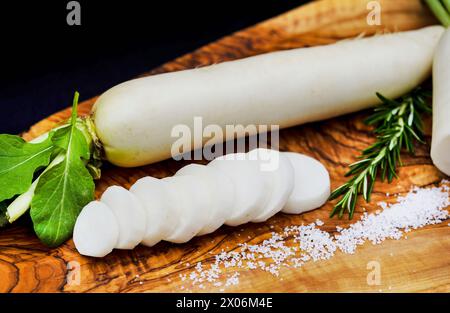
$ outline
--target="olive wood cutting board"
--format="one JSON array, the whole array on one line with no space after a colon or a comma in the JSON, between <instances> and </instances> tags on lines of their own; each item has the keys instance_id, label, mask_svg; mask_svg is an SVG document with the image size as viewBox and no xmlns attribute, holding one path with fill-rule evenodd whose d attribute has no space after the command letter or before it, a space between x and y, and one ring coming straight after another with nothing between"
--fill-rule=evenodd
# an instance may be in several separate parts
<instances>
[{"instance_id":1,"label":"olive wood cutting board","mask_svg":"<svg viewBox=\"0 0 450 313\"><path fill-rule=\"evenodd\" d=\"M368 212L376 211L378 201L395 201L395 196L386 196L406 193L413 185L424 186L435 184L446 177L432 165L427 144L419 146L415 157L403 155L404 165L399 172L399 178L391 184L377 182L371 204L360 202L353 221L327 217L334 203L327 203L322 208L300 215L279 214L264 223L243 225L235 228L225 226L212 234L196 238L185 244L173 244L162 242L151 248L140 246L131 251L116 251L102 259L84 257L77 253L72 240L55 249L51 249L40 243L29 225L12 226L0 232L0 292L141 292L218 291L223 287L208 285L206 290L180 279L180 275L189 274L198 261L206 265L214 262L214 255L222 250L231 251L246 241L255 244L269 237L272 231L281 231L286 226L308 224L320 218L325 223L321 228L333 234L337 225L343 227L360 219L363 206ZM222 269L227 273L240 272L240 281L238 285L226 287L225 291L236 292L396 292L412 291L423 292L450 291L450 228L446 222L413 231L408 234L408 239L388 240L379 245L363 244L353 256L339 252L330 260L307 263L299 268L282 268L278 278L264 271L233 268ZM324 0L311 3L228 36L161 66L145 75L186 69L240 58L277 50L322 45L361 35L415 29L437 23L420 0L381 0L381 25L369 25L366 20L368 0ZM368 112L364 111L324 121L286 129L280 132L280 150L307 154L321 161L330 172L333 189L345 181L344 174L361 150L373 141L370 129L361 122ZM159 177L171 176L188 162L169 160L152 165L130 169L106 166L101 179L95 183L97 198L109 185L121 185L128 188L139 178L148 175ZM70 108L53 115L31 127L22 137L30 139L48 130L69 117ZM368 263L375 260L380 266L381 279L377 285L368 284L367 279L370 269ZM87 115L96 99L94 98L80 104L80 115ZM428 143L431 123L428 119Z\"/></svg>"}]
</instances>

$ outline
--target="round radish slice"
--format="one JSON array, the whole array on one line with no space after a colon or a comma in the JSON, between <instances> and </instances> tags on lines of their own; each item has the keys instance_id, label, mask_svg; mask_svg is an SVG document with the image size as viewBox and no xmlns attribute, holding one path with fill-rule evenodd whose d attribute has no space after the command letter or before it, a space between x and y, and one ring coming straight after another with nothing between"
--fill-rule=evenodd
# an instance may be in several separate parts
<instances>
[{"instance_id":1,"label":"round radish slice","mask_svg":"<svg viewBox=\"0 0 450 313\"><path fill-rule=\"evenodd\" d=\"M148 176L140 179L135 182L130 189L130 192L137 197L144 208L146 213L146 229L144 237L141 243L146 246L152 246L173 232L177 217L166 190L166 185L162 180Z\"/></svg>"},{"instance_id":2,"label":"round radish slice","mask_svg":"<svg viewBox=\"0 0 450 313\"><path fill-rule=\"evenodd\" d=\"M214 232L216 230L225 223L226 219L230 216L230 211L234 203L234 185L230 178L221 174L217 169L203 165L197 164L190 164L178 170L175 176L182 176L189 175L196 176L204 180L210 188L211 201L210 206L210 213L209 218L204 227L199 231L198 235L202 235Z\"/></svg>"},{"instance_id":3,"label":"round radish slice","mask_svg":"<svg viewBox=\"0 0 450 313\"><path fill-rule=\"evenodd\" d=\"M163 239L175 243L183 243L188 241L194 237L206 224L210 216L210 207L212 202L210 189L206 181L196 176L189 175L185 176L175 176L162 179L167 185L167 189L169 197L174 200L177 221L173 232Z\"/></svg>"},{"instance_id":4,"label":"round radish slice","mask_svg":"<svg viewBox=\"0 0 450 313\"><path fill-rule=\"evenodd\" d=\"M278 151L269 149L258 148L249 152L248 155L251 160L258 160L260 164L260 171L267 181L271 182L271 188L268 190L269 198L265 205L261 207L260 212L256 217L252 219L252 222L261 222L265 221L280 211L284 207L294 188L294 170L289 160L282 154Z\"/></svg>"},{"instance_id":5,"label":"round radish slice","mask_svg":"<svg viewBox=\"0 0 450 313\"><path fill-rule=\"evenodd\" d=\"M112 251L118 241L119 235L119 227L115 216L108 206L98 201L92 201L83 208L76 221L73 234L73 239L75 246L80 254L93 257L104 257Z\"/></svg>"},{"instance_id":6,"label":"round radish slice","mask_svg":"<svg viewBox=\"0 0 450 313\"><path fill-rule=\"evenodd\" d=\"M107 188L105 192L102 195L100 201L107 205L112 211L116 217L119 227L119 239L115 248L120 249L132 249L138 245L143 240L146 230L146 213L139 201L133 194L123 187L117 186L112 186Z\"/></svg>"},{"instance_id":7,"label":"round radish slice","mask_svg":"<svg viewBox=\"0 0 450 313\"><path fill-rule=\"evenodd\" d=\"M217 158L207 165L216 168L225 176L230 177L234 184L235 188L235 202L231 212L230 216L225 223L230 226L235 226L249 222L259 214L261 207L263 207L267 200L268 192L270 189L270 183L264 177L259 169L259 161L250 161L245 153L238 153L234 154L230 154Z\"/></svg>"},{"instance_id":8,"label":"round radish slice","mask_svg":"<svg viewBox=\"0 0 450 313\"><path fill-rule=\"evenodd\" d=\"M282 211L283 213L297 214L315 209L323 205L327 200L330 194L330 179L329 174L325 167L318 161L310 157L298 153L286 152L282 154L290 160L295 172L295 184L294 189L285 206Z\"/></svg>"}]
</instances>

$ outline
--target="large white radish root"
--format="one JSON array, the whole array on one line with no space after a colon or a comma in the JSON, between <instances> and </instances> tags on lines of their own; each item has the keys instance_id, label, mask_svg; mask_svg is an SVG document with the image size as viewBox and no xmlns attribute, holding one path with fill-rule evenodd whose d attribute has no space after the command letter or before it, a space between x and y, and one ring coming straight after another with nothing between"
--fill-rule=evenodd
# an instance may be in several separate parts
<instances>
[{"instance_id":1,"label":"large white radish root","mask_svg":"<svg viewBox=\"0 0 450 313\"><path fill-rule=\"evenodd\" d=\"M167 185L169 196L175 201L177 222L173 232L163 239L175 243L183 243L188 241L199 233L210 219L211 210L212 204L215 199L211 198L210 188L206 182L197 176L188 175L186 176L174 176L162 179Z\"/></svg>"},{"instance_id":2,"label":"large white radish root","mask_svg":"<svg viewBox=\"0 0 450 313\"><path fill-rule=\"evenodd\" d=\"M144 238L146 230L146 213L139 200L131 192L124 188L119 186L109 186L102 195L100 201L107 205L112 211L116 217L119 227L119 239L115 247L118 249L132 249L138 245Z\"/></svg>"},{"instance_id":3,"label":"large white radish root","mask_svg":"<svg viewBox=\"0 0 450 313\"><path fill-rule=\"evenodd\" d=\"M176 172L175 176L182 176L189 175L196 176L204 180L207 184L209 186L210 196L212 200L210 204L210 216L204 227L198 232L198 235L204 235L213 232L225 223L226 219L230 216L234 204L235 196L235 188L233 182L228 176L222 175L219 171L212 167L198 164L190 164L183 167Z\"/></svg>"},{"instance_id":4,"label":"large white radish root","mask_svg":"<svg viewBox=\"0 0 450 313\"><path fill-rule=\"evenodd\" d=\"M93 109L93 117L98 137L103 144L107 159L116 165L130 167L156 162L170 157L172 144L178 139L170 136L174 125L186 125L193 129L193 116L202 116L204 125L216 124L225 129L225 125L278 125L282 128L332 117L363 109L381 103L374 93L379 92L389 98L396 98L405 94L426 79L431 72L433 56L438 41L444 30L442 26L431 26L419 30L382 35L361 39L349 40L331 45L275 52L211 66L135 79L112 88L99 97ZM202 142L195 142L191 149L202 147Z\"/></svg>"},{"instance_id":5,"label":"large white radish root","mask_svg":"<svg viewBox=\"0 0 450 313\"><path fill-rule=\"evenodd\" d=\"M110 253L117 244L119 236L119 227L115 216L111 210L104 204L98 201L93 201L84 207L77 219L74 229L73 238L74 243L79 253L86 256L99 257L103 257Z\"/></svg>"},{"instance_id":6,"label":"large white radish root","mask_svg":"<svg viewBox=\"0 0 450 313\"><path fill-rule=\"evenodd\" d=\"M326 202L330 194L330 179L329 174L325 167L318 161L308 156L296 153L286 152L282 154L289 159L294 169L295 177L294 188L282 211L283 213L298 214L318 208Z\"/></svg>"},{"instance_id":7,"label":"large white radish root","mask_svg":"<svg viewBox=\"0 0 450 313\"><path fill-rule=\"evenodd\" d=\"M130 190L139 200L146 212L146 219L147 221L145 234L141 243L146 246L153 246L165 237L169 235L173 230L176 218L176 213L171 210L170 200L168 196L165 183L161 180L153 177L148 176L140 179L131 186Z\"/></svg>"},{"instance_id":8,"label":"large white radish root","mask_svg":"<svg viewBox=\"0 0 450 313\"><path fill-rule=\"evenodd\" d=\"M260 222L265 221L277 213L282 209L292 192L294 187L294 169L289 160L280 152L273 150L259 148L251 151L248 153L249 159L258 159L260 162L260 170L262 173L270 183L271 188L267 191L269 198L267 202L260 209L259 214L251 220L254 222Z\"/></svg>"},{"instance_id":9,"label":"large white radish root","mask_svg":"<svg viewBox=\"0 0 450 313\"><path fill-rule=\"evenodd\" d=\"M256 160L251 161L245 153L237 153L235 154L228 154L222 157L217 158L209 163L208 166L216 168L225 176L230 177L234 184L235 188L235 201L231 213L225 222L225 225L234 226L246 223L252 220L260 214L260 210L268 200L271 188L271 182L266 179L260 170L260 163Z\"/></svg>"},{"instance_id":10,"label":"large white radish root","mask_svg":"<svg viewBox=\"0 0 450 313\"><path fill-rule=\"evenodd\" d=\"M450 175L450 29L447 29L440 42L434 59L433 74L433 128L432 135L431 156L434 164L443 172L448 175Z\"/></svg>"}]
</instances>

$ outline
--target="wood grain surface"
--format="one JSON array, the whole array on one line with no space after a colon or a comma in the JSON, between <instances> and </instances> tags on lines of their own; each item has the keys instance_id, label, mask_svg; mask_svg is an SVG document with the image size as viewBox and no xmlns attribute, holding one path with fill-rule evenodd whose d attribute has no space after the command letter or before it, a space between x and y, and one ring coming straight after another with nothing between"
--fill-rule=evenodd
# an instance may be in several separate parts
<instances>
[{"instance_id":1,"label":"wood grain surface","mask_svg":"<svg viewBox=\"0 0 450 313\"><path fill-rule=\"evenodd\" d=\"M152 248L138 247L131 251L116 251L101 260L78 255L71 239L57 249L47 248L39 242L29 225L12 226L0 232L0 292L152 292L205 291L195 286L186 286L179 275L189 274L198 261L209 264L215 260L211 254L232 250L245 241L257 243L267 238L272 231L280 231L286 226L310 223L319 218L326 223L321 228L332 233L337 226L346 227L350 221L327 218L333 203L328 203L319 209L302 215L278 214L265 223L244 225L236 228L222 227L213 234L196 238L186 244L179 245L162 242ZM306 263L303 267L282 269L278 278L264 271L232 268L223 269L227 273L240 272L240 283L224 290L238 292L348 292L352 291L375 292L417 291L421 292L450 291L450 228L446 222L411 232L407 239L386 241L380 245L365 244L353 255L338 253L330 260ZM369 26L366 20L368 0L325 0L314 2L221 39L153 70L145 75L196 67L258 54L270 51L327 44L362 34L369 35L377 33L414 29L437 23L419 0L379 0L382 10L381 25ZM321 161L330 172L333 188L344 182L343 174L360 150L370 144L373 139L368 128L361 122L367 111L284 130L280 132L280 148L284 151L295 151L309 155ZM406 193L413 185L426 186L436 184L445 176L432 165L429 155L429 145L420 145L415 157L403 155L405 166L401 168L398 180L391 184L376 183L373 200L370 204L360 203L353 222L360 218L362 206L370 212L376 210L376 203L382 200L395 201L395 196L387 197L386 192L392 195ZM101 180L97 181L96 196L100 195L108 186L116 184L128 187L141 177L148 175L159 177L169 176L188 162L167 161L130 170L106 165ZM53 115L32 127L22 137L30 139L48 130L69 117L70 113L68 109ZM367 264L371 261L378 261L381 267L381 283L375 286L367 285ZM80 115L88 114L95 98L80 104ZM210 285L206 291L218 291L221 289Z\"/></svg>"}]
</instances>

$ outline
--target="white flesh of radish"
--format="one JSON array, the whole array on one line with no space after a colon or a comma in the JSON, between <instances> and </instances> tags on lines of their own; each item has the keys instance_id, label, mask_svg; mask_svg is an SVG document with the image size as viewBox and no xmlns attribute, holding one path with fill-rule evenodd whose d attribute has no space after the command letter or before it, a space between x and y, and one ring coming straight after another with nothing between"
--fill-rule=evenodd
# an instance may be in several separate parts
<instances>
[{"instance_id":1,"label":"white flesh of radish","mask_svg":"<svg viewBox=\"0 0 450 313\"><path fill-rule=\"evenodd\" d=\"M115 248L120 249L132 249L138 245L144 238L146 230L146 212L138 199L131 192L124 188L119 186L109 186L102 195L100 201L107 205L112 211L116 217L119 227L119 239Z\"/></svg>"},{"instance_id":2,"label":"white flesh of radish","mask_svg":"<svg viewBox=\"0 0 450 313\"><path fill-rule=\"evenodd\" d=\"M136 246L141 239L144 245L151 246L162 240L178 243L186 242L195 236L212 232L218 228L225 222L235 226L249 221L258 222L264 221L280 211L297 214L320 207L328 199L330 192L330 181L328 172L320 162L302 154L263 149L257 149L247 153L230 154L216 159L207 166L192 164L180 169L175 176L160 180L152 177L141 178L131 187L130 191L118 186L109 187L102 196L101 201L93 201L85 207L77 220L74 232L74 241L81 254L100 257L106 255L114 248L130 249Z\"/></svg>"},{"instance_id":3,"label":"white flesh of radish","mask_svg":"<svg viewBox=\"0 0 450 313\"><path fill-rule=\"evenodd\" d=\"M283 154L275 150L265 149L254 149L248 153L250 159L256 159L260 161L260 170L262 173L271 184L271 189L266 191L270 196L266 204L262 206L258 215L252 219L252 222L261 222L265 221L280 211L283 207L293 191L294 185L294 169L287 157Z\"/></svg>"},{"instance_id":4,"label":"white flesh of radish","mask_svg":"<svg viewBox=\"0 0 450 313\"><path fill-rule=\"evenodd\" d=\"M175 176L162 179L167 185L168 194L175 202L177 215L175 216L178 220L175 228L173 232L167 236L164 240L176 243L183 243L188 241L198 234L203 228L209 220L211 212L212 202L216 199L212 199L209 187L206 182L197 176L188 175L186 176Z\"/></svg>"},{"instance_id":5,"label":"white flesh of radish","mask_svg":"<svg viewBox=\"0 0 450 313\"><path fill-rule=\"evenodd\" d=\"M294 188L287 202L282 210L283 213L297 214L315 209L323 205L327 200L330 194L330 179L329 174L325 167L318 161L310 157L297 153L285 152L282 154L289 159L294 169L295 177Z\"/></svg>"},{"instance_id":6,"label":"white flesh of radish","mask_svg":"<svg viewBox=\"0 0 450 313\"><path fill-rule=\"evenodd\" d=\"M170 205L170 201L166 189L166 185L162 180L148 176L140 179L135 182L130 189L130 192L134 194L139 200L146 212L146 231L143 239L141 243L146 246L153 246L173 231L176 217L176 213L171 210L174 207Z\"/></svg>"},{"instance_id":7,"label":"white flesh of radish","mask_svg":"<svg viewBox=\"0 0 450 313\"><path fill-rule=\"evenodd\" d=\"M213 232L223 225L228 217L229 217L234 204L235 192L233 183L229 177L221 174L217 169L203 165L197 164L190 164L177 171L176 176L192 175L204 179L210 188L211 201L210 214L209 218L204 227L199 231L198 235L204 235Z\"/></svg>"},{"instance_id":8,"label":"white flesh of radish","mask_svg":"<svg viewBox=\"0 0 450 313\"><path fill-rule=\"evenodd\" d=\"M225 224L230 226L234 226L246 223L250 221L260 214L260 210L268 200L269 192L271 184L264 176L259 169L259 161L250 161L245 153L238 153L234 154L228 154L212 161L207 165L218 169L224 175L230 177L234 184L235 188L235 202L232 211Z\"/></svg>"},{"instance_id":9,"label":"white flesh of radish","mask_svg":"<svg viewBox=\"0 0 450 313\"><path fill-rule=\"evenodd\" d=\"M448 175L450 175L450 29L447 29L440 42L434 59L433 74L433 126L431 152L431 156L434 164L443 172Z\"/></svg>"},{"instance_id":10,"label":"white flesh of radish","mask_svg":"<svg viewBox=\"0 0 450 313\"><path fill-rule=\"evenodd\" d=\"M76 221L73 234L73 239L75 246L80 254L93 257L103 257L110 253L118 242L119 234L119 227L115 216L108 206L98 201L92 201L83 208Z\"/></svg>"},{"instance_id":11,"label":"white flesh of radish","mask_svg":"<svg viewBox=\"0 0 450 313\"><path fill-rule=\"evenodd\" d=\"M445 29L440 26L432 26L417 30L381 35L361 39L349 40L330 45L275 52L205 67L135 79L116 86L101 95L94 105L93 114L97 134L104 147L107 159L116 165L130 167L156 162L170 157L172 145L178 138L172 137L172 128L176 125L186 125L193 131L195 115L202 117L204 125L218 125L224 130L227 125L278 125L282 128L341 115L377 105L381 102L376 96L377 91L389 98L396 98L403 95L424 81L431 72L433 56L440 37ZM213 139L204 138L194 143L191 149L200 148L207 139L209 144L223 140L222 135ZM235 133L226 133L226 139L234 138Z\"/></svg>"}]
</instances>

